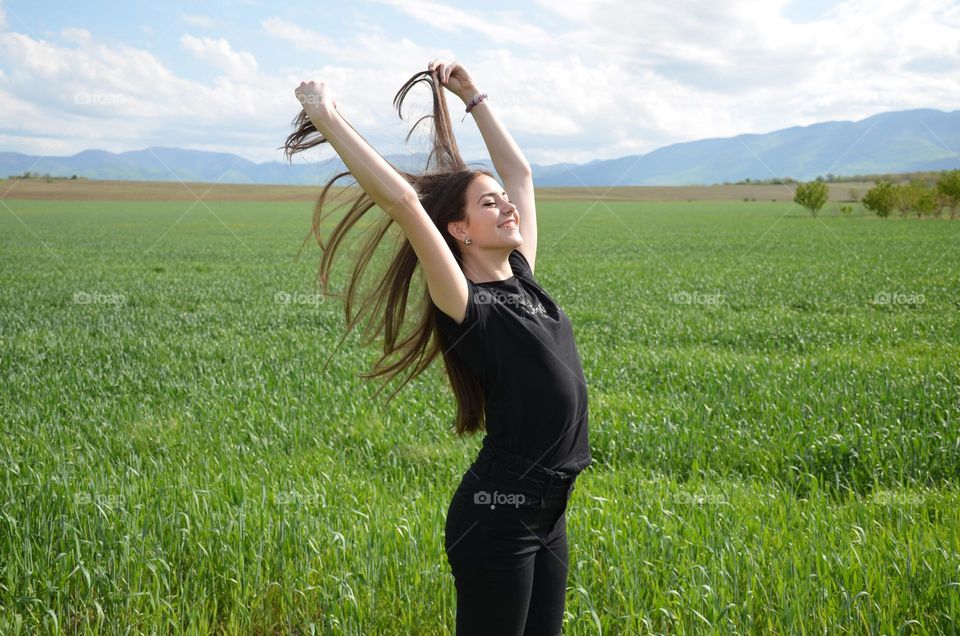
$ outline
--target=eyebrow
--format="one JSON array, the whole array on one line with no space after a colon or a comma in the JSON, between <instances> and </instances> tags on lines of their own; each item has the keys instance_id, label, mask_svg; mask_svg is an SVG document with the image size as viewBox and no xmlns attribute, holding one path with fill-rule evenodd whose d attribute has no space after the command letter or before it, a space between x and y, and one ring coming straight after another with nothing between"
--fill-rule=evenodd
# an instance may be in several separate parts
<instances>
[{"instance_id":1,"label":"eyebrow","mask_svg":"<svg viewBox=\"0 0 960 636\"><path fill-rule=\"evenodd\" d=\"M482 195L478 198L478 203L483 197L488 196L493 196L497 194L496 192L489 192ZM502 194L507 194L506 191L503 191Z\"/></svg>"}]
</instances>

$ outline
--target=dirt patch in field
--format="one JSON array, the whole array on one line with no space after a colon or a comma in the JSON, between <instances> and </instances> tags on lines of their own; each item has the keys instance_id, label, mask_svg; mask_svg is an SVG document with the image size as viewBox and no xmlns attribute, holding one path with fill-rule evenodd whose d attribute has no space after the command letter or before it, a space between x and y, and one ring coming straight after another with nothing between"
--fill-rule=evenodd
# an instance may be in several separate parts
<instances>
[{"instance_id":1,"label":"dirt patch in field","mask_svg":"<svg viewBox=\"0 0 960 636\"><path fill-rule=\"evenodd\" d=\"M44 179L0 179L0 198L13 199L81 200L162 200L249 201L291 201L314 202L322 190L322 186L303 186L248 184L221 184L144 181L57 179L48 182ZM794 189L792 185L715 185L711 186L688 186L560 187L536 188L537 200L547 201L564 200L647 201L732 201L736 200L775 201L792 201ZM862 196L873 183L828 183L831 201L850 201L852 187ZM332 187L331 194L344 189Z\"/></svg>"}]
</instances>

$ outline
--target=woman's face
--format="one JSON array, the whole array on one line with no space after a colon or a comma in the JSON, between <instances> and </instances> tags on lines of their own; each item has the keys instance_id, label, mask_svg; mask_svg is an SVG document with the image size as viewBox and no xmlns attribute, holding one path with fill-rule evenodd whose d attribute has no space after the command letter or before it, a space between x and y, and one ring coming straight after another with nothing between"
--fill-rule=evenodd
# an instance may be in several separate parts
<instances>
[{"instance_id":1,"label":"woman's face","mask_svg":"<svg viewBox=\"0 0 960 636\"><path fill-rule=\"evenodd\" d=\"M465 227L465 233L472 241L471 247L518 247L523 242L519 230L519 211L515 205L509 201L508 196L500 184L495 179L480 173L468 186L466 196L467 223Z\"/></svg>"}]
</instances>

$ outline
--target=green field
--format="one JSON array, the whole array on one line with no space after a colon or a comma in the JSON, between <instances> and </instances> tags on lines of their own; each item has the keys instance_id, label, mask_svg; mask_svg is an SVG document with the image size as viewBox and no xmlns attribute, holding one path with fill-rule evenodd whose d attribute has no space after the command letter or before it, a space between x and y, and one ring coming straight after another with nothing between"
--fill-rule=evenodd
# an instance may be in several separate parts
<instances>
[{"instance_id":1,"label":"green field","mask_svg":"<svg viewBox=\"0 0 960 636\"><path fill-rule=\"evenodd\" d=\"M311 203L4 200L0 210L0 505L0 633L148 633L451 634L456 595L442 546L445 508L481 441L452 436L453 399L439 362L388 404L357 376L375 362L378 349L353 334L323 368L344 329L341 303L315 295L316 244L294 259L310 223ZM812 217L786 202L541 202L537 278L572 318L589 388L593 466L580 476L567 516L571 549L565 634L935 634L960 632L960 222L865 217Z\"/></svg>"}]
</instances>

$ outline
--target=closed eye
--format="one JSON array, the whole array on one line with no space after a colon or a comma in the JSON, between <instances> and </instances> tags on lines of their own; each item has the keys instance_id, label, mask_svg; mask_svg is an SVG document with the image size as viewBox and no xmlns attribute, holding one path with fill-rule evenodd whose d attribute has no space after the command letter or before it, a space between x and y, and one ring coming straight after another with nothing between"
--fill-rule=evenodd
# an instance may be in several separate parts
<instances>
[{"instance_id":1,"label":"closed eye","mask_svg":"<svg viewBox=\"0 0 960 636\"><path fill-rule=\"evenodd\" d=\"M506 202L510 202L509 196L508 196L506 192L502 192L503 196L502 197ZM489 202L483 204L484 206L495 205L496 205L495 201L487 201Z\"/></svg>"}]
</instances>

